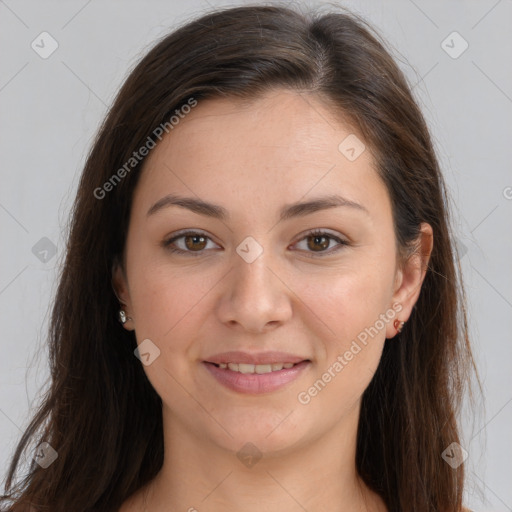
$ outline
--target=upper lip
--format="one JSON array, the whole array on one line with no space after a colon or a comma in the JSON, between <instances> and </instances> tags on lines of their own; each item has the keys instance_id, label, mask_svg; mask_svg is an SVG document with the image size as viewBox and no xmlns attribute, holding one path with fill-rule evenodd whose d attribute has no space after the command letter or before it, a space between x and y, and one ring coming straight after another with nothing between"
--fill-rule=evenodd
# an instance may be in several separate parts
<instances>
[{"instance_id":1,"label":"upper lip","mask_svg":"<svg viewBox=\"0 0 512 512\"><path fill-rule=\"evenodd\" d=\"M259 353L251 353L239 351L231 351L217 354L205 359L205 361L217 364L230 362L235 363L251 364L255 365L277 363L298 363L308 359L307 358L283 352L271 351Z\"/></svg>"}]
</instances>

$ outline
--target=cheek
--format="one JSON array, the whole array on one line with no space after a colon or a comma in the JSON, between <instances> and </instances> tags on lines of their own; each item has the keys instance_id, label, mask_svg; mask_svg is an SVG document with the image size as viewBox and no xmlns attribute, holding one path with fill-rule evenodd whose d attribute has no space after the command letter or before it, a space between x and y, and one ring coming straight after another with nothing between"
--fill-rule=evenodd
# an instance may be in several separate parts
<instances>
[{"instance_id":1,"label":"cheek","mask_svg":"<svg viewBox=\"0 0 512 512\"><path fill-rule=\"evenodd\" d=\"M344 343L354 337L365 328L372 326L389 307L390 292L389 285L390 279L383 279L387 274L383 269L373 265L349 266L324 276L302 277L304 286L298 294L319 320L319 324L323 326L328 337L338 343Z\"/></svg>"},{"instance_id":2,"label":"cheek","mask_svg":"<svg viewBox=\"0 0 512 512\"><path fill-rule=\"evenodd\" d=\"M147 329L156 337L163 337L180 322L188 316L193 316L195 308L200 308L200 301L207 293L211 285L205 276L201 277L182 269L178 272L167 269L150 268L146 266L139 279L135 280L135 285L133 291L133 305L137 320L137 327Z\"/></svg>"},{"instance_id":3,"label":"cheek","mask_svg":"<svg viewBox=\"0 0 512 512\"><path fill-rule=\"evenodd\" d=\"M133 298L133 306L136 316L136 337L139 344L148 338L159 348L160 354L153 364L144 367L147 376L157 393L170 405L183 404L190 400L182 385L190 379L190 362L198 355L193 351L203 324L208 291L213 288L217 280L191 269L173 269L159 265L146 265L142 267L137 277L134 276L131 290Z\"/></svg>"},{"instance_id":4,"label":"cheek","mask_svg":"<svg viewBox=\"0 0 512 512\"><path fill-rule=\"evenodd\" d=\"M310 326L311 331L316 339L318 359L314 375L298 397L299 403L308 405L308 411L312 416L325 414L326 403L334 414L332 420L337 421L357 404L373 377L378 366L385 340L385 323L379 318L389 310L386 300L386 288L383 283L376 282L374 273L361 271L341 275L336 279L329 279L329 287L317 285L307 287L307 300L315 314L321 321L315 320L315 325L322 325L321 331Z\"/></svg>"},{"instance_id":5,"label":"cheek","mask_svg":"<svg viewBox=\"0 0 512 512\"><path fill-rule=\"evenodd\" d=\"M317 402L332 401L344 407L349 407L359 399L371 380L378 366L385 340L386 324L394 319L389 310L389 279L383 279L391 274L375 261L362 263L362 257L359 265L349 265L325 279L308 279L308 285L304 287L301 293L306 303L314 313L313 322L309 327L311 334L317 341L318 366L315 377L321 381L317 384L320 390L325 384L325 390L321 394L323 398Z\"/></svg>"}]
</instances>

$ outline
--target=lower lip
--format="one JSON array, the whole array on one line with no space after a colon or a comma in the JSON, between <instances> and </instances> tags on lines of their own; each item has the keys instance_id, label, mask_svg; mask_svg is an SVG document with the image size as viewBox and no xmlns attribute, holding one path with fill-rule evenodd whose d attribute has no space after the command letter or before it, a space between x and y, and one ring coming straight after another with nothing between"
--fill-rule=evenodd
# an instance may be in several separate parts
<instances>
[{"instance_id":1,"label":"lower lip","mask_svg":"<svg viewBox=\"0 0 512 512\"><path fill-rule=\"evenodd\" d=\"M309 366L310 361L303 361L289 368L262 374L245 374L227 369L220 368L211 363L203 362L208 371L222 384L230 389L241 393L256 394L271 392L284 387L285 385L294 380Z\"/></svg>"}]
</instances>

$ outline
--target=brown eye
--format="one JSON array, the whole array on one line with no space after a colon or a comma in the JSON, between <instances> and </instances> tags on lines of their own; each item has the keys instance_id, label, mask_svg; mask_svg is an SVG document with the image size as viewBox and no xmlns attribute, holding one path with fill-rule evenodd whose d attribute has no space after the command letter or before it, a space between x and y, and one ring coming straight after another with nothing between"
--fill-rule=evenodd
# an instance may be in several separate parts
<instances>
[{"instance_id":1,"label":"brown eye","mask_svg":"<svg viewBox=\"0 0 512 512\"><path fill-rule=\"evenodd\" d=\"M320 250L321 251L326 249L329 247L330 241L328 236L318 235L310 235L307 237L308 241L308 247L314 251Z\"/></svg>"},{"instance_id":2,"label":"brown eye","mask_svg":"<svg viewBox=\"0 0 512 512\"><path fill-rule=\"evenodd\" d=\"M206 237L205 237L201 235L186 235L182 238L184 238L187 249L194 250L194 249L201 250L205 248L206 242Z\"/></svg>"},{"instance_id":3,"label":"brown eye","mask_svg":"<svg viewBox=\"0 0 512 512\"><path fill-rule=\"evenodd\" d=\"M303 241L306 241L306 247L304 248L299 247L299 249L305 252L308 257L321 257L330 255L349 245L349 242L327 232L316 230L306 234L306 236L298 242L299 246ZM329 249L331 242L337 243L337 245Z\"/></svg>"},{"instance_id":4,"label":"brown eye","mask_svg":"<svg viewBox=\"0 0 512 512\"><path fill-rule=\"evenodd\" d=\"M309 257L319 257L329 255L336 252L344 246L350 245L349 242L329 233L317 230L309 233L298 242L299 244L306 240L306 248L301 248L302 252L309 253ZM163 242L162 245L171 252L184 255L197 256L204 254L207 248L208 242L214 243L209 237L202 233L193 231L179 234L168 240ZM338 244L330 249L331 242L335 242Z\"/></svg>"},{"instance_id":5,"label":"brown eye","mask_svg":"<svg viewBox=\"0 0 512 512\"><path fill-rule=\"evenodd\" d=\"M213 243L208 236L202 233L193 231L191 232L183 232L162 243L163 247L171 252L185 255L200 256L207 247L208 243L209 242Z\"/></svg>"}]
</instances>

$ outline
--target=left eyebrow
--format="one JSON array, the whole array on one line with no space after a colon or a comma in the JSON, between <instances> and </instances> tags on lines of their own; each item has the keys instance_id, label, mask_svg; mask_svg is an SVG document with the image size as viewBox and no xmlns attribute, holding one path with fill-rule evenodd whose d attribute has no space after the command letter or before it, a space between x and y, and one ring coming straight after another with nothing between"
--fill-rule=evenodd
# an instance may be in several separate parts
<instances>
[{"instance_id":1,"label":"left eyebrow","mask_svg":"<svg viewBox=\"0 0 512 512\"><path fill-rule=\"evenodd\" d=\"M363 205L338 195L331 195L322 197L306 202L298 202L286 205L282 209L280 213L280 222L295 217L304 216L310 214L326 209L338 207L349 207L369 214L369 211ZM165 208L171 206L178 206L189 210L198 214L215 218L224 221L229 220L230 215L224 207L195 198L169 194L156 202L147 212L148 217Z\"/></svg>"}]
</instances>

